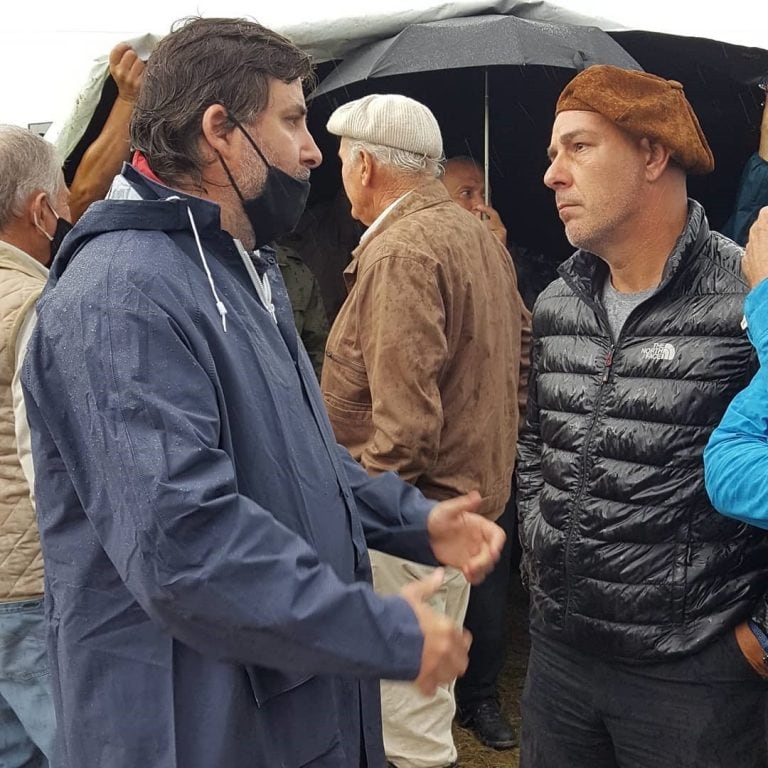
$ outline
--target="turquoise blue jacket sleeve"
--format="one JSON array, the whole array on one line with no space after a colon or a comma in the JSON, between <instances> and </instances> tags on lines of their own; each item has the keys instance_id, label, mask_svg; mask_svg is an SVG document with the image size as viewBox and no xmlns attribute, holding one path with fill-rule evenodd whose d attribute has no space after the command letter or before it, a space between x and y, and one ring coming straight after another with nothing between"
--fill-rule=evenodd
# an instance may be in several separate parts
<instances>
[{"instance_id":1,"label":"turquoise blue jacket sleeve","mask_svg":"<svg viewBox=\"0 0 768 768\"><path fill-rule=\"evenodd\" d=\"M763 528L768 528L768 280L764 280L748 294L744 303L749 336L758 354L760 368L748 386L734 398L720 424L711 437L704 456L706 488L714 506L723 514Z\"/></svg>"}]
</instances>

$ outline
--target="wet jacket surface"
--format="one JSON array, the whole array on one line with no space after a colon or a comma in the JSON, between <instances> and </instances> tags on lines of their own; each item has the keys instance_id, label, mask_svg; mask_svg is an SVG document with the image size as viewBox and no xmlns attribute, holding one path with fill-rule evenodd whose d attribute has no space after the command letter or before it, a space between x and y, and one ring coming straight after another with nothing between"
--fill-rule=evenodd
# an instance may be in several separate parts
<instances>
[{"instance_id":1,"label":"wet jacket surface","mask_svg":"<svg viewBox=\"0 0 768 768\"><path fill-rule=\"evenodd\" d=\"M355 251L353 261L345 272L349 294L329 334L321 386L337 439L372 473L392 470L421 489L428 498L445 499L477 488L484 500L479 512L494 520L500 516L509 497L521 401L524 409L528 364L530 316L519 295L513 264L506 250L481 222L452 201L441 182L432 180L406 194Z\"/></svg>"},{"instance_id":2,"label":"wet jacket surface","mask_svg":"<svg viewBox=\"0 0 768 768\"><path fill-rule=\"evenodd\" d=\"M277 323L260 299L231 237L219 228L219 207L149 182L129 167L123 177L138 198L94 203L67 239L38 306L39 321L24 364L24 382L37 474L38 511L46 566L46 607L59 731L57 768L152 766L156 768L359 767L363 740L369 765L383 765L379 718L378 677L414 678L420 661L422 638L413 612L401 598L381 598L372 592L366 544L431 563L424 524L431 503L391 474L372 479L335 443L312 367L296 336L291 309L272 251L253 257L255 271L270 280ZM210 272L210 283L195 241L191 213ZM226 329L215 296L226 309Z\"/></svg>"},{"instance_id":3,"label":"wet jacket surface","mask_svg":"<svg viewBox=\"0 0 768 768\"><path fill-rule=\"evenodd\" d=\"M599 296L607 273L603 262L581 250L561 267L561 276L538 299L533 318L534 351L527 424L519 443L518 501L525 566L531 588L532 628L585 651L629 661L657 661L697 651L762 607L768 582L768 538L758 530L719 515L709 504L704 485L702 454L709 437L734 395L746 385L754 370L754 355L740 324L746 287L740 276L741 248L710 230L700 205L690 200L688 224L669 259L658 291L633 310L614 344Z\"/></svg>"}]
</instances>

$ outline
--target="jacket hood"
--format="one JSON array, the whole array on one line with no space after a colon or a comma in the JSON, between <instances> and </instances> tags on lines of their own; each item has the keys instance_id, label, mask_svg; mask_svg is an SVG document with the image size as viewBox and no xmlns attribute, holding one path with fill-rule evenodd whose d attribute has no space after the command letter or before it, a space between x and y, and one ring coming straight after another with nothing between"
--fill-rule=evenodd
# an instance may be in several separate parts
<instances>
[{"instance_id":1,"label":"jacket hood","mask_svg":"<svg viewBox=\"0 0 768 768\"><path fill-rule=\"evenodd\" d=\"M97 235L118 230L162 231L169 233L176 231L192 231L190 211L200 233L210 230L218 231L220 226L220 209L218 205L209 201L183 193L152 181L128 164L124 164L120 174L116 178L108 198L92 204L64 240L50 269L49 286L55 285L83 245Z\"/></svg>"}]
</instances>

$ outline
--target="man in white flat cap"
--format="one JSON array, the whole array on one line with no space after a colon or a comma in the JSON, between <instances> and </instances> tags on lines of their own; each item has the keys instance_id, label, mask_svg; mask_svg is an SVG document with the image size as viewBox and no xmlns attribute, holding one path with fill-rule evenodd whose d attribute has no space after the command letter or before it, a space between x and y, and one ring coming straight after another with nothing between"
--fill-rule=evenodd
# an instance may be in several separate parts
<instances>
[{"instance_id":1,"label":"man in white flat cap","mask_svg":"<svg viewBox=\"0 0 768 768\"><path fill-rule=\"evenodd\" d=\"M342 181L355 218L368 226L345 273L349 294L329 334L321 386L336 437L371 474L393 471L436 501L477 488L483 498L479 512L494 521L505 509L513 469L520 403L524 403L525 375L521 376L521 362L527 362L527 313L518 293L516 275L506 250L477 217L455 205L441 182L443 147L438 122L427 107L402 95L370 95L336 109L327 124L328 131L341 137ZM408 683L382 683L384 739L388 762L398 768L440 768L455 764L457 755L450 730L454 712L453 685L443 686L429 699ZM390 594L429 572L429 567L372 551L375 588ZM462 624L470 588L460 572L450 568L432 605Z\"/></svg>"}]
</instances>

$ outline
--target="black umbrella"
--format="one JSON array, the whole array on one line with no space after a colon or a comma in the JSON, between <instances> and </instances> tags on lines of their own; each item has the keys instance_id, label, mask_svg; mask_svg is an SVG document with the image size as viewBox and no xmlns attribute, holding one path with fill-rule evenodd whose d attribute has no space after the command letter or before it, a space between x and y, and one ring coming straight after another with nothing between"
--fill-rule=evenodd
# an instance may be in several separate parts
<instances>
[{"instance_id":1,"label":"black umbrella","mask_svg":"<svg viewBox=\"0 0 768 768\"><path fill-rule=\"evenodd\" d=\"M320 84L313 94L312 99L372 79L417 73L440 72L451 78L453 69L484 69L484 148L487 197L489 190L489 87L488 68L503 66L542 66L579 70L596 63L604 63L632 69L641 69L640 65L605 32L595 27L579 26L530 21L518 17L492 14L442 20L410 25L394 37L366 45L349 55Z\"/></svg>"},{"instance_id":2,"label":"black umbrella","mask_svg":"<svg viewBox=\"0 0 768 768\"><path fill-rule=\"evenodd\" d=\"M364 46L347 56L314 92L313 97L366 79L411 73L476 67L544 65L580 70L591 64L606 63L632 69L641 69L639 64L605 32L595 27L579 26L531 21L514 16L491 14L411 24L393 37Z\"/></svg>"}]
</instances>

